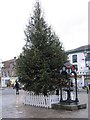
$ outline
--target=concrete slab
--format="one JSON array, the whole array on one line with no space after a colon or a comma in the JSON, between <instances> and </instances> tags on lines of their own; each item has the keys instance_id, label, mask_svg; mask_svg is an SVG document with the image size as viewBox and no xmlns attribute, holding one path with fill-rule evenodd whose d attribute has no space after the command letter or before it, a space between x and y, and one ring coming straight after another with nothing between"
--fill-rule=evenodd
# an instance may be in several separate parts
<instances>
[{"instance_id":1,"label":"concrete slab","mask_svg":"<svg viewBox=\"0 0 90 120\"><path fill-rule=\"evenodd\" d=\"M73 110L86 109L87 108L87 104L76 104L78 105L70 104L71 105L66 104L62 104L58 103L60 104L53 104L52 107L54 109L59 109L57 110L61 109L73 111Z\"/></svg>"}]
</instances>

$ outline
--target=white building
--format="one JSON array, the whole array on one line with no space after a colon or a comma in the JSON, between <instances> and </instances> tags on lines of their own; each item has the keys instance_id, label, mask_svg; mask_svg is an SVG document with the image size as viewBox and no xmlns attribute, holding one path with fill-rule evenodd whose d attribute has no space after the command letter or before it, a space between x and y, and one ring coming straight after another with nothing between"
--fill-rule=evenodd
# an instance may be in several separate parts
<instances>
[{"instance_id":1,"label":"white building","mask_svg":"<svg viewBox=\"0 0 90 120\"><path fill-rule=\"evenodd\" d=\"M77 73L80 74L85 74L89 72L90 72L89 70L90 68L90 45L84 45L86 46L82 46L80 47L75 49L69 50L66 52L68 56L68 59L73 66L74 64L77 68Z\"/></svg>"},{"instance_id":2,"label":"white building","mask_svg":"<svg viewBox=\"0 0 90 120\"><path fill-rule=\"evenodd\" d=\"M83 86L82 85L84 86L86 84L90 84L90 45L84 45L86 46L82 46L75 49L69 50L66 52L68 56L68 59L71 64L76 66L77 70L77 75L81 77L79 78L78 76L78 81L79 85Z\"/></svg>"}]
</instances>

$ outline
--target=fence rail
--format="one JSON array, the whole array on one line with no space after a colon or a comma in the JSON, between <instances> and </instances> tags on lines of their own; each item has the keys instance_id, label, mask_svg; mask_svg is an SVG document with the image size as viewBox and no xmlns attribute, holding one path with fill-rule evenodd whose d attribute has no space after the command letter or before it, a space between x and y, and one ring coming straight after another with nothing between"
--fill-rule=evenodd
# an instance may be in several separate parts
<instances>
[{"instance_id":1,"label":"fence rail","mask_svg":"<svg viewBox=\"0 0 90 120\"><path fill-rule=\"evenodd\" d=\"M36 95L32 92L26 92L25 99L24 98L24 103L25 105L29 105L39 107L52 108L52 104L59 103L60 101L60 95L51 95L45 96L41 94L40 95ZM64 101L65 100L67 99L67 95L66 92L64 92L63 97ZM73 97L72 94L71 96Z\"/></svg>"}]
</instances>

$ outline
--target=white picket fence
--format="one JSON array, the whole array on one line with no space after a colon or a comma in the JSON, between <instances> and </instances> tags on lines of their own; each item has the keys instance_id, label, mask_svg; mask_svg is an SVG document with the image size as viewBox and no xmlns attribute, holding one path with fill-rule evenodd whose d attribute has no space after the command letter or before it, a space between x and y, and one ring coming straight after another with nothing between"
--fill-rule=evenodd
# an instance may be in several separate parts
<instances>
[{"instance_id":1,"label":"white picket fence","mask_svg":"<svg viewBox=\"0 0 90 120\"><path fill-rule=\"evenodd\" d=\"M36 107L45 107L45 108L52 108L52 104L59 103L60 102L60 95L48 95L48 96L45 96L41 94L41 95L36 95L33 92L26 92L25 99L24 99L24 103L26 105L36 106ZM66 100L67 99L67 95L66 92L63 94L63 100ZM71 94L71 97L73 97L73 95ZM73 99L73 98L72 99Z\"/></svg>"},{"instance_id":2,"label":"white picket fence","mask_svg":"<svg viewBox=\"0 0 90 120\"><path fill-rule=\"evenodd\" d=\"M32 93L28 92L27 92L25 97L24 104L27 105L35 106L40 107L51 108L52 106L52 104L57 103L59 103L60 99L60 94L59 96L57 95L50 95L46 96L42 95L36 95Z\"/></svg>"}]
</instances>

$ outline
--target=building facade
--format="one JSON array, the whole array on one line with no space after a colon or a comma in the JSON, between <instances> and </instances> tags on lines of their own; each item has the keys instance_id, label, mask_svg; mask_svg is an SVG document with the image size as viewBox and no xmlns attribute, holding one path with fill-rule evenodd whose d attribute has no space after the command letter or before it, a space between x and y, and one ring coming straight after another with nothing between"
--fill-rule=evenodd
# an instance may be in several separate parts
<instances>
[{"instance_id":1,"label":"building facade","mask_svg":"<svg viewBox=\"0 0 90 120\"><path fill-rule=\"evenodd\" d=\"M90 72L90 45L84 45L86 46L82 46L78 48L67 51L66 52L68 56L68 59L73 66L74 64L77 69L77 73L80 74L85 74Z\"/></svg>"},{"instance_id":2,"label":"building facade","mask_svg":"<svg viewBox=\"0 0 90 120\"><path fill-rule=\"evenodd\" d=\"M16 56L15 58L10 60L4 61L2 62L3 66L1 71L2 77L13 77L11 76L15 77L16 75L15 67L16 61Z\"/></svg>"},{"instance_id":3,"label":"building facade","mask_svg":"<svg viewBox=\"0 0 90 120\"><path fill-rule=\"evenodd\" d=\"M78 78L77 77L78 83L78 87L81 88L85 86L89 86L89 90L90 88L90 45L86 45L84 46L78 47L78 48L66 51L66 52L68 56L68 61L77 68L77 72Z\"/></svg>"},{"instance_id":4,"label":"building facade","mask_svg":"<svg viewBox=\"0 0 90 120\"><path fill-rule=\"evenodd\" d=\"M6 87L7 85L12 83L15 82L16 78L17 78L16 73L15 67L16 63L16 57L13 58L15 59L7 60L2 62L3 66L1 70L1 85L2 87Z\"/></svg>"},{"instance_id":5,"label":"building facade","mask_svg":"<svg viewBox=\"0 0 90 120\"><path fill-rule=\"evenodd\" d=\"M3 66L2 61L0 58L0 88L1 86L1 78L2 76L1 71Z\"/></svg>"}]
</instances>

